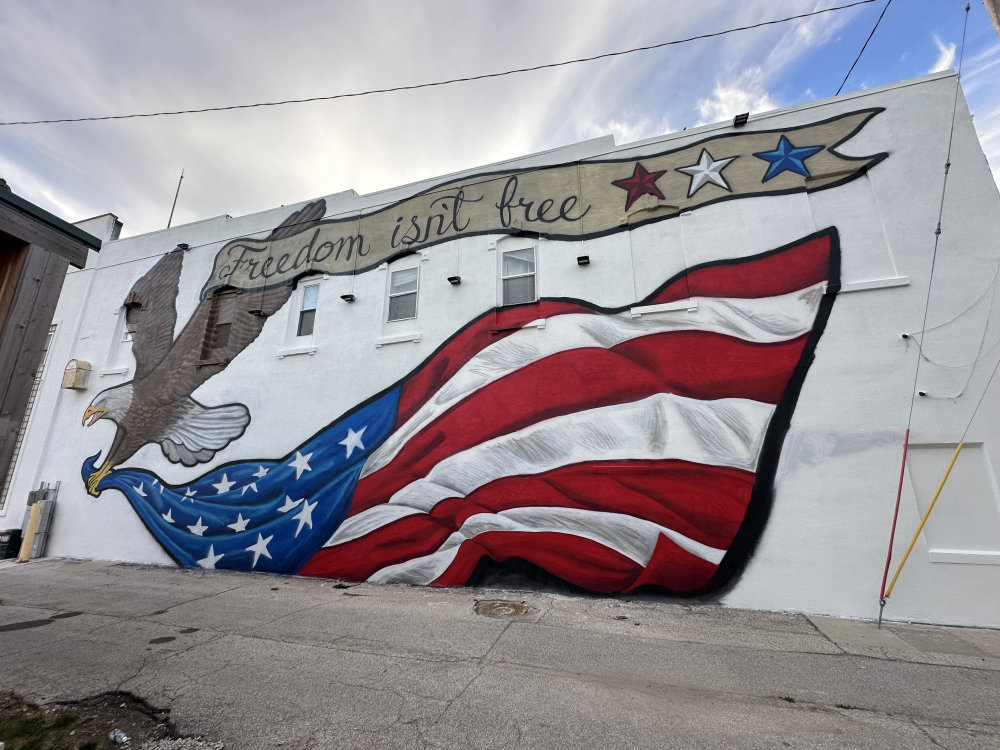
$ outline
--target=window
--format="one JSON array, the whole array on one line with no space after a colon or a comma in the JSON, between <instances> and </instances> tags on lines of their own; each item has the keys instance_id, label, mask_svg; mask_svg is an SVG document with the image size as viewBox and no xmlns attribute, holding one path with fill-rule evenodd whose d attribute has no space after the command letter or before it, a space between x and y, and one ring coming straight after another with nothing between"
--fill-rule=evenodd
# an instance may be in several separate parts
<instances>
[{"instance_id":1,"label":"window","mask_svg":"<svg viewBox=\"0 0 1000 750\"><path fill-rule=\"evenodd\" d=\"M124 317L121 340L124 343L133 342L137 324L137 319L141 311L141 306L137 303L125 304L124 311Z\"/></svg>"},{"instance_id":2,"label":"window","mask_svg":"<svg viewBox=\"0 0 1000 750\"><path fill-rule=\"evenodd\" d=\"M298 319L296 334L297 337L309 336L313 335L318 298L319 287L316 283L303 287L302 301Z\"/></svg>"},{"instance_id":3,"label":"window","mask_svg":"<svg viewBox=\"0 0 1000 750\"><path fill-rule=\"evenodd\" d=\"M517 305L536 301L535 280L535 249L530 247L502 253L502 305Z\"/></svg>"},{"instance_id":4,"label":"window","mask_svg":"<svg viewBox=\"0 0 1000 750\"><path fill-rule=\"evenodd\" d=\"M395 321L415 318L417 313L417 297L419 269L415 267L391 272L390 278L388 312L387 321Z\"/></svg>"},{"instance_id":5,"label":"window","mask_svg":"<svg viewBox=\"0 0 1000 750\"><path fill-rule=\"evenodd\" d=\"M222 361L226 359L231 330L235 318L237 291L230 288L217 291L212 295L212 302L202 352L202 360L206 362L213 362Z\"/></svg>"}]
</instances>

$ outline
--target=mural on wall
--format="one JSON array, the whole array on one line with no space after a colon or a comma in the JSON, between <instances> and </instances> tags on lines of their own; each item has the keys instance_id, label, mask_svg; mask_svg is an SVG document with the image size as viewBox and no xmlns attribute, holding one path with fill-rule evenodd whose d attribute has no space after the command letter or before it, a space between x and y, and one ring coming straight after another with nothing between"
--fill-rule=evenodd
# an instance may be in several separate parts
<instances>
[{"instance_id":1,"label":"mural on wall","mask_svg":"<svg viewBox=\"0 0 1000 750\"><path fill-rule=\"evenodd\" d=\"M466 323L416 369L338 418L285 456L224 464L178 485L166 485L151 470L120 466L145 444L158 443L169 460L189 466L206 461L244 433L250 414L242 403L207 407L190 395L258 336L267 318L285 304L296 277L324 265L326 272L351 272L406 252L391 229L421 198L451 215L437 224L440 236L523 230L525 220L583 226L571 239L630 229L629 211L640 210L643 224L676 215L682 197L688 207L742 196L810 191L850 182L886 156L846 157L833 150L881 110L864 110L798 128L730 134L629 162L589 162L498 178L501 194L475 223L467 208L490 200L484 179L418 196L354 221L358 240L335 242L329 233L343 231L343 222L325 220L322 200L305 206L263 239L235 239L220 250L196 312L173 341L182 248L165 256L132 288L125 305L135 316L136 379L97 395L84 420L113 419L118 430L101 466L95 454L81 468L89 493L120 490L167 552L181 565L434 585L464 584L482 561L521 560L592 591L617 592L653 585L682 595L717 591L743 569L767 520L782 441L839 286L838 232L832 227L760 255L687 268L633 306L610 309L577 299L542 299L529 306L498 307ZM685 302L683 315L645 315L634 308ZM369 244L380 220L388 234L382 247ZM581 169L598 169L581 182ZM519 198L506 196L512 181Z\"/></svg>"},{"instance_id":2,"label":"mural on wall","mask_svg":"<svg viewBox=\"0 0 1000 750\"><path fill-rule=\"evenodd\" d=\"M100 392L84 412L83 423L89 426L104 418L116 423L116 432L104 462L86 477L88 493L97 496L100 481L147 443L159 443L168 460L190 466L211 460L218 451L242 435L250 419L249 411L242 403L207 407L194 400L190 394L211 377L226 368L230 361L258 337L268 316L279 310L291 294L292 286L287 284L248 294L216 294L203 299L175 341L176 305L184 248L180 246L163 257L152 269L134 284L124 303L127 322L132 333L136 375L132 381ZM280 241L286 234L319 222L326 208L321 200L293 214L270 234L270 241Z\"/></svg>"},{"instance_id":3,"label":"mural on wall","mask_svg":"<svg viewBox=\"0 0 1000 750\"><path fill-rule=\"evenodd\" d=\"M182 565L257 570L341 578L446 585L463 584L481 558L522 558L568 581L598 591L626 591L648 583L684 594L718 587L743 564L768 513L774 468L798 393L833 302L839 271L837 235L832 229L763 255L693 268L664 284L643 306L689 299L692 311L681 317L632 317L628 309L602 309L577 300L557 299L538 302L545 328L503 326L504 318L518 315L518 308L495 310L470 322L411 374L337 420L284 458L225 464L182 486L166 486L149 470L123 468L100 478L97 490L121 490L166 550ZM96 456L83 466L85 479L93 475Z\"/></svg>"}]
</instances>

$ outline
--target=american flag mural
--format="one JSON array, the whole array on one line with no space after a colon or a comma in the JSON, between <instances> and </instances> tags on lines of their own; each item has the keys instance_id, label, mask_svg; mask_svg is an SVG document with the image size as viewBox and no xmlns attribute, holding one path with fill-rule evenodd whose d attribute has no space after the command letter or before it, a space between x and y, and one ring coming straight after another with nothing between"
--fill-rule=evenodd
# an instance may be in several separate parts
<instances>
[{"instance_id":1,"label":"american flag mural","mask_svg":"<svg viewBox=\"0 0 1000 750\"><path fill-rule=\"evenodd\" d=\"M225 464L184 485L167 486L152 472L129 467L110 472L98 487L122 492L163 546L181 565L268 571L335 578L448 586L466 583L483 560L522 560L572 584L600 592L620 592L651 585L680 594L706 593L727 584L743 567L766 521L781 444L840 282L837 231L828 229L768 253L686 269L636 305L645 307L685 301L677 311L633 315L632 308L604 309L580 300L544 299L531 306L497 309L468 322L415 370L339 418L284 457ZM84 479L94 471L96 455L83 466Z\"/></svg>"}]
</instances>

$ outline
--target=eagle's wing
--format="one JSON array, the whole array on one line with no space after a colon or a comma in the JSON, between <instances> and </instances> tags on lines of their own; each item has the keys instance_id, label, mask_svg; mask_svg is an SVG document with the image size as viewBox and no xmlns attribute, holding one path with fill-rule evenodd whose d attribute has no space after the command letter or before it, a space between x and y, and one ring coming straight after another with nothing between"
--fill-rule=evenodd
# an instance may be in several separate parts
<instances>
[{"instance_id":1,"label":"eagle's wing","mask_svg":"<svg viewBox=\"0 0 1000 750\"><path fill-rule=\"evenodd\" d=\"M132 348L136 363L135 379L143 378L151 372L167 353L173 340L176 313L175 300L178 293L183 254L183 249L177 248L164 256L143 276L133 285L124 302L127 323L133 331L133 341Z\"/></svg>"},{"instance_id":2,"label":"eagle's wing","mask_svg":"<svg viewBox=\"0 0 1000 750\"><path fill-rule=\"evenodd\" d=\"M294 287L290 282L261 290L240 291L227 288L220 289L201 301L168 353L156 367L157 390L152 396L162 403L169 403L188 396L212 376L221 371L242 351L258 337L266 320L286 303ZM267 240L277 240L306 230L320 222L325 212L325 201L321 199L292 214L270 234ZM211 338L223 314L228 324L227 340L223 347L211 347Z\"/></svg>"}]
</instances>

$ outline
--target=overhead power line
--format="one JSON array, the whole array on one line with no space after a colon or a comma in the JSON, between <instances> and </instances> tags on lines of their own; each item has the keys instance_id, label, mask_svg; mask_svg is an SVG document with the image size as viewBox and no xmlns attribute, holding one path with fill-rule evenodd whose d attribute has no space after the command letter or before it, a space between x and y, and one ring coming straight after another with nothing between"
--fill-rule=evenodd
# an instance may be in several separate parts
<instances>
[{"instance_id":1,"label":"overhead power line","mask_svg":"<svg viewBox=\"0 0 1000 750\"><path fill-rule=\"evenodd\" d=\"M9 121L0 122L0 126L31 125L133 119L247 109L343 99L444 86L458 83L482 80L566 66L692 42L807 18L871 3L877 0L858 0L850 3L791 16L660 43L586 57L499 72L462 77L439 81L330 95L277 101L144 113L31 120Z\"/></svg>"},{"instance_id":2,"label":"overhead power line","mask_svg":"<svg viewBox=\"0 0 1000 750\"><path fill-rule=\"evenodd\" d=\"M836 95L840 94L850 75L853 71L875 33L892 0L887 1L869 35L847 73L844 78L837 91Z\"/></svg>"}]
</instances>

